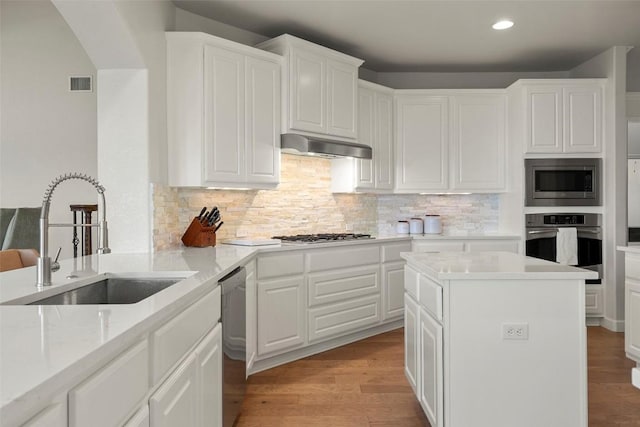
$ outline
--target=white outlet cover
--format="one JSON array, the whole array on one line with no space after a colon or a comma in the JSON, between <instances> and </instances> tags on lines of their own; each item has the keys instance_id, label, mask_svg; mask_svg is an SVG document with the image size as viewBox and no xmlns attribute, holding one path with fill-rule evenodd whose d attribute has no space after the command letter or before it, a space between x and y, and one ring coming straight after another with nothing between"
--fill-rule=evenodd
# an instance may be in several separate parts
<instances>
[{"instance_id":1,"label":"white outlet cover","mask_svg":"<svg viewBox=\"0 0 640 427\"><path fill-rule=\"evenodd\" d=\"M517 323L502 323L502 338L505 340L528 340L529 336L529 324L525 322L521 322Z\"/></svg>"}]
</instances>

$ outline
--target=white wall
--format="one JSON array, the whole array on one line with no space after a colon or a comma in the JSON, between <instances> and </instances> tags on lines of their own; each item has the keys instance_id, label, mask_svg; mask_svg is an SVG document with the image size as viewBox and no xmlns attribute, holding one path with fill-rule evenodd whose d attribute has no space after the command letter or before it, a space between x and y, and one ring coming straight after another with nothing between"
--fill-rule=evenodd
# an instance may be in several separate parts
<instances>
[{"instance_id":1,"label":"white wall","mask_svg":"<svg viewBox=\"0 0 640 427\"><path fill-rule=\"evenodd\" d=\"M629 92L640 92L640 46L631 50L627 55L627 86L626 90Z\"/></svg>"},{"instance_id":2,"label":"white wall","mask_svg":"<svg viewBox=\"0 0 640 427\"><path fill-rule=\"evenodd\" d=\"M240 43L253 46L268 39L268 37L213 20L176 7L175 12L175 20L174 31L194 31L203 32Z\"/></svg>"},{"instance_id":3,"label":"white wall","mask_svg":"<svg viewBox=\"0 0 640 427\"><path fill-rule=\"evenodd\" d=\"M377 79L376 83L397 89L430 89L505 88L519 79L528 78L564 78L568 77L568 72L462 72L454 73L432 72L378 72L376 75Z\"/></svg>"},{"instance_id":4,"label":"white wall","mask_svg":"<svg viewBox=\"0 0 640 427\"><path fill-rule=\"evenodd\" d=\"M96 69L69 27L50 1L2 1L0 3L0 103L1 117L0 140L0 207L40 207L45 189L53 178L65 172L78 171L97 177L96 132ZM89 184L78 181L64 182L55 193L52 202L50 216L51 222L71 222L72 216L68 204L80 203L89 204L98 202L96 191ZM54 256L56 247L63 247L62 258L72 257L71 229L52 229L50 235L50 250ZM94 93L72 93L68 91L68 79L69 75L94 75Z\"/></svg>"},{"instance_id":5,"label":"white wall","mask_svg":"<svg viewBox=\"0 0 640 427\"><path fill-rule=\"evenodd\" d=\"M604 102L605 108L604 167L604 235L603 254L605 266L604 280L605 286L605 319L603 325L614 330L623 330L624 314L624 258L622 253L616 250L616 245L625 245L627 241L627 127L626 104L626 63L627 47L613 47L571 70L571 78L592 78L607 77L607 82Z\"/></svg>"}]
</instances>

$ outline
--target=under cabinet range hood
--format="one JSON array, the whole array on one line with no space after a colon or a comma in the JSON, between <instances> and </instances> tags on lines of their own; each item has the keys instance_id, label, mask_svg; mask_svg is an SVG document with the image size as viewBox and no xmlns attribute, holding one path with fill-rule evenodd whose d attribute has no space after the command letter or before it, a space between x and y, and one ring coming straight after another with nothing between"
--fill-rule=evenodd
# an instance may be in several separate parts
<instances>
[{"instance_id":1,"label":"under cabinet range hood","mask_svg":"<svg viewBox=\"0 0 640 427\"><path fill-rule=\"evenodd\" d=\"M363 144L318 138L304 135L289 133L281 134L281 151L287 153L301 155L317 156L329 158L348 157L367 159L372 159L372 148Z\"/></svg>"}]
</instances>

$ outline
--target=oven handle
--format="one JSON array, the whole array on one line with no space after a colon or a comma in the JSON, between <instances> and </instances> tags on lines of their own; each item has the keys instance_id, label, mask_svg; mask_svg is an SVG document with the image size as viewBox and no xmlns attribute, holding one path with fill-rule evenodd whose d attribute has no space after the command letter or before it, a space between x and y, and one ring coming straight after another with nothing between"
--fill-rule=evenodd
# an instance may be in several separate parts
<instances>
[{"instance_id":1,"label":"oven handle","mask_svg":"<svg viewBox=\"0 0 640 427\"><path fill-rule=\"evenodd\" d=\"M527 240L531 240L539 238L544 238L544 235L554 235L558 233L559 228L553 227L549 227L549 228L529 230L526 231L527 236ZM595 238L601 240L601 230L584 228L578 228L577 232L578 236L586 234L590 234L595 235Z\"/></svg>"}]
</instances>

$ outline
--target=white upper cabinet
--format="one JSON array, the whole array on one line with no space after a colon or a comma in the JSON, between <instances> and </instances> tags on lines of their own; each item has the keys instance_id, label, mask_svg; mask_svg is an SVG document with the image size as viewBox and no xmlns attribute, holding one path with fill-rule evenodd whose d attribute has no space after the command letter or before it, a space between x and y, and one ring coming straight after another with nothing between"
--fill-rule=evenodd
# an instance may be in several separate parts
<instances>
[{"instance_id":1,"label":"white upper cabinet","mask_svg":"<svg viewBox=\"0 0 640 427\"><path fill-rule=\"evenodd\" d=\"M394 165L393 146L393 90L379 85L360 80L358 86L358 142L372 147L372 159L332 159L332 192L392 192L393 186Z\"/></svg>"},{"instance_id":2,"label":"white upper cabinet","mask_svg":"<svg viewBox=\"0 0 640 427\"><path fill-rule=\"evenodd\" d=\"M278 184L280 171L281 57L261 50L202 33L167 33L167 95L169 185L175 186L257 188L273 188Z\"/></svg>"},{"instance_id":3,"label":"white upper cabinet","mask_svg":"<svg viewBox=\"0 0 640 427\"><path fill-rule=\"evenodd\" d=\"M282 133L299 133L317 136L328 136L348 140L357 139L357 93L358 69L363 61L290 35L286 34L262 43L256 47L284 56L284 70L282 83L283 115Z\"/></svg>"},{"instance_id":4,"label":"white upper cabinet","mask_svg":"<svg viewBox=\"0 0 640 427\"><path fill-rule=\"evenodd\" d=\"M522 90L524 103L524 127L526 146L526 153L544 153L551 154L574 153L600 153L602 149L603 127L603 105L604 79L574 79L546 80L520 80L514 84L515 90Z\"/></svg>"},{"instance_id":5,"label":"white upper cabinet","mask_svg":"<svg viewBox=\"0 0 640 427\"><path fill-rule=\"evenodd\" d=\"M505 155L506 133L506 95L502 94L474 94L468 95L462 94L451 97L452 117L451 142L451 189L456 190L475 191L502 190L505 186Z\"/></svg>"},{"instance_id":6,"label":"white upper cabinet","mask_svg":"<svg viewBox=\"0 0 640 427\"><path fill-rule=\"evenodd\" d=\"M419 192L505 192L506 110L506 94L501 91L477 90L465 91L443 90L405 90L396 92L396 192L404 193Z\"/></svg>"},{"instance_id":7,"label":"white upper cabinet","mask_svg":"<svg viewBox=\"0 0 640 427\"><path fill-rule=\"evenodd\" d=\"M446 190L448 186L449 108L449 100L447 96L402 94L396 96L396 191L401 192L417 192L435 190Z\"/></svg>"}]
</instances>

